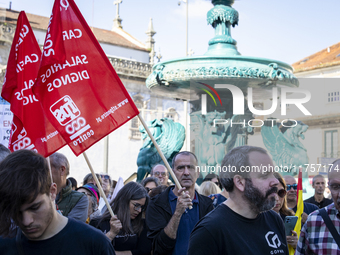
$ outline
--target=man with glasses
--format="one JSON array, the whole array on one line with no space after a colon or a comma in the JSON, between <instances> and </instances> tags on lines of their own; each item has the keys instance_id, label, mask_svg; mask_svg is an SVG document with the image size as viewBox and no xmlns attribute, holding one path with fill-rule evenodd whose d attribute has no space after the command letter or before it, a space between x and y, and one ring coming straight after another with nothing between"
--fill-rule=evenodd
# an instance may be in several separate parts
<instances>
[{"instance_id":1,"label":"man with glasses","mask_svg":"<svg viewBox=\"0 0 340 255\"><path fill-rule=\"evenodd\" d=\"M184 151L175 155L172 162L172 169L182 187L180 190L177 186L171 186L159 195L152 198L146 212L146 224L149 228L148 237L153 240L153 255L164 254L183 255L187 253L188 243L191 232L197 222L213 209L212 201L209 197L202 196L195 191L195 184L200 172L196 172L197 160L196 156L190 152ZM155 172L160 170L153 169Z\"/></svg>"},{"instance_id":2,"label":"man with glasses","mask_svg":"<svg viewBox=\"0 0 340 255\"><path fill-rule=\"evenodd\" d=\"M317 208L322 208L329 205L334 202L332 200L324 197L324 193L326 185L325 184L325 179L323 175L317 175L313 177L313 181L312 186L315 190L315 195L304 201L305 202L310 203L315 205L319 207Z\"/></svg>"},{"instance_id":3,"label":"man with glasses","mask_svg":"<svg viewBox=\"0 0 340 255\"><path fill-rule=\"evenodd\" d=\"M296 213L297 209L297 183L295 179L295 178L290 175L289 175L284 176L284 177L287 187L287 206L291 209ZM318 207L317 206L310 203L304 202L304 212L302 215L301 223L301 227L305 222L306 221L309 214L318 209Z\"/></svg>"},{"instance_id":4,"label":"man with glasses","mask_svg":"<svg viewBox=\"0 0 340 255\"><path fill-rule=\"evenodd\" d=\"M340 254L339 242L336 241L336 238L340 238L338 233L340 228L340 219L339 215L340 207L340 159L334 161L329 169L328 176L329 181L328 184L334 203L327 206L312 213L308 218L305 224L302 228L296 251L296 255L305 254ZM329 220L329 223L325 223L324 217ZM329 231L331 230L333 224L334 232Z\"/></svg>"},{"instance_id":5,"label":"man with glasses","mask_svg":"<svg viewBox=\"0 0 340 255\"><path fill-rule=\"evenodd\" d=\"M155 177L159 179L159 183L160 181L161 185L164 185L169 186L168 182L169 178L169 174L168 171L164 165L158 164L152 168L151 173L150 172L151 177Z\"/></svg>"}]
</instances>

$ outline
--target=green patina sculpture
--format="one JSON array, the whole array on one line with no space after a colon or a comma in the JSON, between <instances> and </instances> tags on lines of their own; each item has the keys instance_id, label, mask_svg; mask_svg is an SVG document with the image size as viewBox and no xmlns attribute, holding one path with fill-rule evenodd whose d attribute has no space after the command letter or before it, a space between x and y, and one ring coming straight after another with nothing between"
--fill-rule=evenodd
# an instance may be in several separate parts
<instances>
[{"instance_id":1,"label":"green patina sculpture","mask_svg":"<svg viewBox=\"0 0 340 255\"><path fill-rule=\"evenodd\" d=\"M192 120L190 125L197 125L197 129L198 133L194 135L197 139L197 146L196 155L199 160L199 166L216 166L216 164L220 163L223 158L225 154L225 147L226 141L230 140L230 125L219 125L213 126L213 119L225 119L226 112L221 113L216 111L207 113L206 115L202 115L200 111L190 113ZM201 178L203 178L210 172L209 169L206 171L201 171Z\"/></svg>"},{"instance_id":2,"label":"green patina sculpture","mask_svg":"<svg viewBox=\"0 0 340 255\"><path fill-rule=\"evenodd\" d=\"M286 174L293 175L297 175L300 167L305 168L305 164L308 164L309 160L307 154L307 149L303 145L299 138L304 139L303 133L307 131L308 127L309 126L299 121L298 121L295 127L292 121L287 122L285 126L293 126L291 127L279 127L274 120L272 121L268 121L266 126L265 124L261 129L261 134L265 145L268 150L272 156L273 160L277 166L284 168L279 172L286 176ZM271 126L273 121L273 127Z\"/></svg>"},{"instance_id":3,"label":"green patina sculpture","mask_svg":"<svg viewBox=\"0 0 340 255\"><path fill-rule=\"evenodd\" d=\"M184 126L179 123L175 123L170 119L165 118L158 120L148 121L147 124L152 134L168 162L171 166L172 157L182 149L185 138L185 130ZM142 138L144 142L137 159L138 170L137 171L137 183L144 179L150 172L153 166L157 164L164 164L155 147L143 126L140 126L139 129L142 134Z\"/></svg>"},{"instance_id":4,"label":"green patina sculpture","mask_svg":"<svg viewBox=\"0 0 340 255\"><path fill-rule=\"evenodd\" d=\"M236 123L241 116L239 115L234 115L230 118L226 119L226 112L219 112L215 110L204 115L199 110L190 114L192 128L195 132L191 133L196 139L197 144L195 153L199 161L198 164L202 169L200 178L203 178L208 174L214 170L209 167L219 165L226 153L235 147L240 146L245 144L244 137L244 133L253 133L253 129L248 127L246 131L241 125L235 125L231 126L231 122ZM216 119L224 120L225 124L216 124ZM215 125L213 124L215 119Z\"/></svg>"},{"instance_id":5,"label":"green patina sculpture","mask_svg":"<svg viewBox=\"0 0 340 255\"><path fill-rule=\"evenodd\" d=\"M302 184L304 191L308 195L312 196L314 193L309 182L307 168L309 161L307 150L301 142L299 138L304 139L304 133L308 130L308 125L306 125L300 121L297 121L296 126L292 121L288 121L285 126L293 126L291 127L281 127L273 121L275 127L271 127L272 120L265 125L261 129L261 133L264 143L266 147L270 153L276 166L280 167L281 170L279 172L283 175L290 175L294 176L298 174L300 168L302 172L303 184ZM270 126L267 125L270 123Z\"/></svg>"}]
</instances>

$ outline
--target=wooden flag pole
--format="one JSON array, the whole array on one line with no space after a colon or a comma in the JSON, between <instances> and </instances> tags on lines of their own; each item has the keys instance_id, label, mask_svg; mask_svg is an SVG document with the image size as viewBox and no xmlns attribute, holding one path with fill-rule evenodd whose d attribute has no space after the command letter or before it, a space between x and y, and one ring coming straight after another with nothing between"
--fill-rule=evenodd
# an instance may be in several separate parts
<instances>
[{"instance_id":1,"label":"wooden flag pole","mask_svg":"<svg viewBox=\"0 0 340 255\"><path fill-rule=\"evenodd\" d=\"M48 157L46 158L48 165L51 179L51 183L53 183L53 178L51 168L50 158Z\"/></svg>"},{"instance_id":2,"label":"wooden flag pole","mask_svg":"<svg viewBox=\"0 0 340 255\"><path fill-rule=\"evenodd\" d=\"M97 177L87 156L86 152L84 152L82 153L89 167L92 174L93 178L95 181L97 185L97 187L99 191L101 196L104 200L107 207L107 208L113 218L114 214L110 205L99 181Z\"/></svg>"},{"instance_id":3,"label":"wooden flag pole","mask_svg":"<svg viewBox=\"0 0 340 255\"><path fill-rule=\"evenodd\" d=\"M180 189L182 188L178 180L170 166L164 155L158 145L147 125L144 120L140 114L138 114L138 117L148 134L153 143L162 159L165 165L172 177L178 189Z\"/></svg>"}]
</instances>

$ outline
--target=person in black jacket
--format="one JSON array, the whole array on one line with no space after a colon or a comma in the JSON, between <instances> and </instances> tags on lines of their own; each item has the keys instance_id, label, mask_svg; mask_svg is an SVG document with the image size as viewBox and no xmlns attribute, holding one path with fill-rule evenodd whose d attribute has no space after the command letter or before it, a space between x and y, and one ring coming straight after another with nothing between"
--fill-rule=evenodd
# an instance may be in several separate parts
<instances>
[{"instance_id":1,"label":"person in black jacket","mask_svg":"<svg viewBox=\"0 0 340 255\"><path fill-rule=\"evenodd\" d=\"M143 217L143 213L148 205L149 197L146 190L141 184L134 182L128 182L118 193L110 205L115 216L112 217L107 209L100 218L92 219L89 224L98 228L111 240L113 246L119 255L121 251L126 253L123 254L142 255L151 255L151 242L147 237L147 229Z\"/></svg>"},{"instance_id":2,"label":"person in black jacket","mask_svg":"<svg viewBox=\"0 0 340 255\"><path fill-rule=\"evenodd\" d=\"M313 204L317 206L318 206L319 209L327 206L333 203L333 200L328 198L324 197L324 193L326 186L326 182L324 176L319 174L313 177L312 187L315 189L315 194L311 197L305 200L304 201L304 202Z\"/></svg>"},{"instance_id":3,"label":"person in black jacket","mask_svg":"<svg viewBox=\"0 0 340 255\"><path fill-rule=\"evenodd\" d=\"M212 200L209 198L198 194L195 190L195 183L200 172L196 172L197 160L196 156L190 152L183 151L175 155L172 162L172 167L175 174L183 189L178 189L178 187L172 186L168 187L165 191L151 200L146 213L146 223L149 229L148 233L148 237L153 240L153 255L161 254L163 255L170 254L174 254L178 255L187 253L188 241L192 230L198 221L213 209Z\"/></svg>"}]
</instances>

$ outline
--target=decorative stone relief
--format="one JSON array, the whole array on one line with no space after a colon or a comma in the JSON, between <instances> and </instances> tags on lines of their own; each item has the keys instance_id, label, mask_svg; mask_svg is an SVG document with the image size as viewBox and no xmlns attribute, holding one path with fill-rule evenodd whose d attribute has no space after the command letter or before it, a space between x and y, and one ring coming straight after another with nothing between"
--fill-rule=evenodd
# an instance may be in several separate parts
<instances>
[{"instance_id":1,"label":"decorative stone relief","mask_svg":"<svg viewBox=\"0 0 340 255\"><path fill-rule=\"evenodd\" d=\"M279 81L288 82L293 84L298 85L298 81L293 74L278 68L280 67L275 63L268 64L268 68L264 68L238 67L221 66L217 67L200 67L196 68L176 69L167 69L164 73L164 65L155 66L156 68L146 81L146 83L149 88L156 84L163 85L168 85L168 81L183 80L187 80L190 78L203 79L230 78L237 78L268 79L272 81Z\"/></svg>"},{"instance_id":2,"label":"decorative stone relief","mask_svg":"<svg viewBox=\"0 0 340 255\"><path fill-rule=\"evenodd\" d=\"M150 74L152 69L152 65L150 64L140 62L136 61L121 59L112 57L108 57L109 60L117 73L118 74L133 76L141 78L147 78Z\"/></svg>"}]
</instances>

